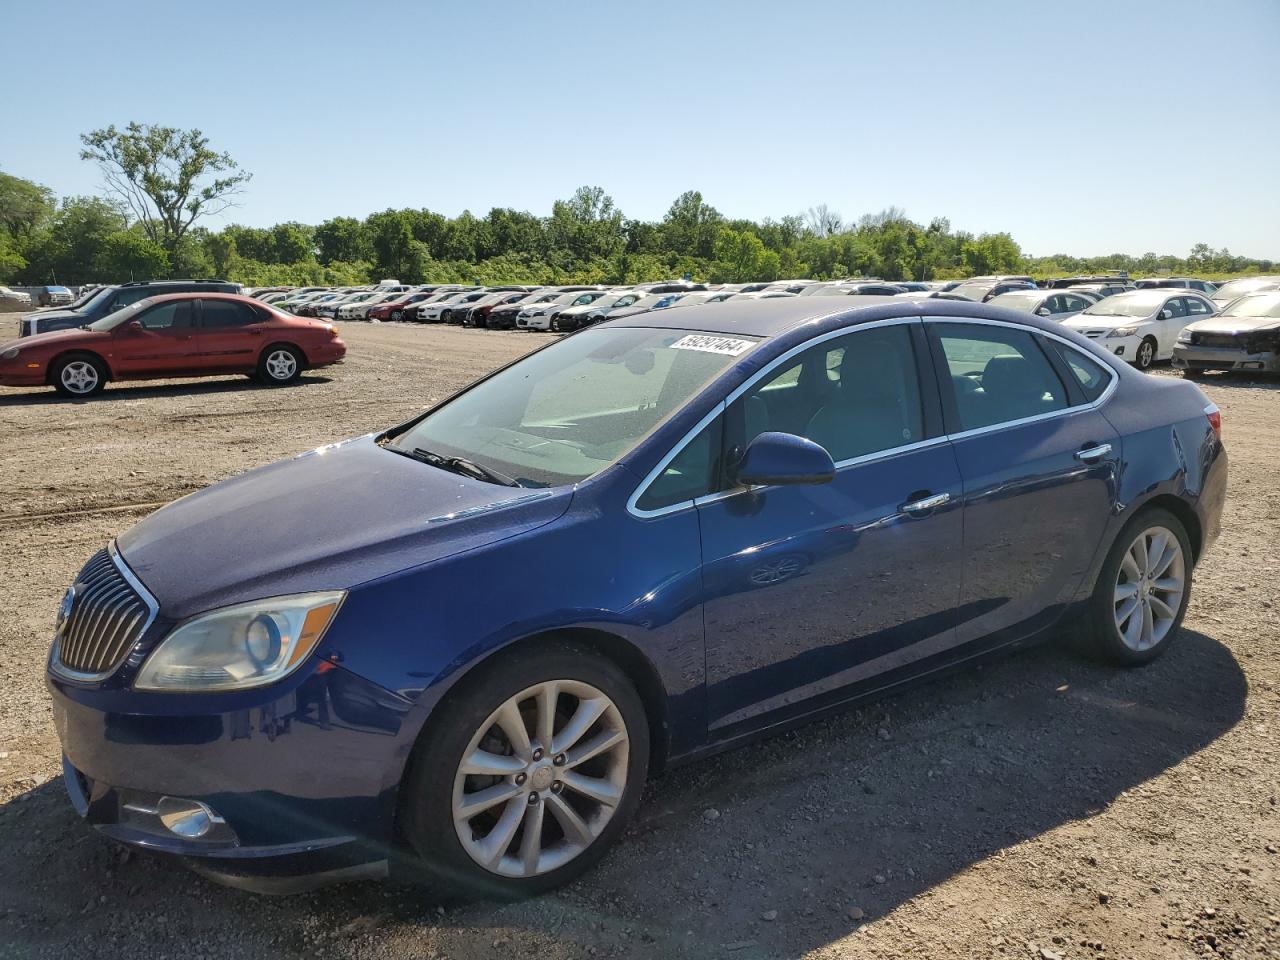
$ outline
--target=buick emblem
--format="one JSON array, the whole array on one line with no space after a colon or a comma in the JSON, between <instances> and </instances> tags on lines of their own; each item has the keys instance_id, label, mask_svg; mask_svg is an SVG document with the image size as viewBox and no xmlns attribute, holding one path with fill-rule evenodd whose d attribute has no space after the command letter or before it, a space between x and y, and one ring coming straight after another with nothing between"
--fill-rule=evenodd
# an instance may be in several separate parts
<instances>
[{"instance_id":1,"label":"buick emblem","mask_svg":"<svg viewBox=\"0 0 1280 960\"><path fill-rule=\"evenodd\" d=\"M58 610L55 630L56 634L61 635L71 615L76 597L76 586L73 585L68 588L63 597Z\"/></svg>"}]
</instances>

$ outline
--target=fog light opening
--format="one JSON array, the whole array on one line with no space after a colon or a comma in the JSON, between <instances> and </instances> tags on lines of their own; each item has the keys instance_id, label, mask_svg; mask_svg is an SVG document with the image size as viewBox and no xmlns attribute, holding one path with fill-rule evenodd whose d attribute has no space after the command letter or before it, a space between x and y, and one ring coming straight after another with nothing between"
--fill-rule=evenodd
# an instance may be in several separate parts
<instances>
[{"instance_id":1,"label":"fog light opening","mask_svg":"<svg viewBox=\"0 0 1280 960\"><path fill-rule=\"evenodd\" d=\"M156 807L156 815L166 829L178 836L190 839L202 838L216 825L226 822L202 802L174 797L163 796Z\"/></svg>"}]
</instances>

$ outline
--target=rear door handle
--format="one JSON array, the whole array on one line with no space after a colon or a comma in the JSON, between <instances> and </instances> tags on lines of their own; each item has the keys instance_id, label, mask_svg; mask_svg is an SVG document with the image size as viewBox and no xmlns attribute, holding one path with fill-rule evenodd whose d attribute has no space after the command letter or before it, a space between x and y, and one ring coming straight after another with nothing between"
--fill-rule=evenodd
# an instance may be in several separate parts
<instances>
[{"instance_id":1,"label":"rear door handle","mask_svg":"<svg viewBox=\"0 0 1280 960\"><path fill-rule=\"evenodd\" d=\"M1075 453L1075 458L1083 462L1090 463L1095 462L1101 459L1111 452L1112 448L1111 444L1107 443L1103 443L1083 448Z\"/></svg>"},{"instance_id":2,"label":"rear door handle","mask_svg":"<svg viewBox=\"0 0 1280 960\"><path fill-rule=\"evenodd\" d=\"M927 496L902 504L899 512L910 513L923 513L933 510L950 502L952 496L946 492Z\"/></svg>"}]
</instances>

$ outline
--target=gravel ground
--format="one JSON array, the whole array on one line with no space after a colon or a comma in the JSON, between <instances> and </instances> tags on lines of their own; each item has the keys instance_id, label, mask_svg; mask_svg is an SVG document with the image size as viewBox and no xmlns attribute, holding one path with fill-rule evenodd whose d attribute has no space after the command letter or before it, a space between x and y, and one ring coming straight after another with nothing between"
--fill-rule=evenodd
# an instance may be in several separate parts
<instances>
[{"instance_id":1,"label":"gravel ground","mask_svg":"<svg viewBox=\"0 0 1280 960\"><path fill-rule=\"evenodd\" d=\"M599 957L1247 957L1280 956L1280 823L1276 809L1280 703L1280 384L1236 378L1211 380L1204 388L1223 410L1232 477L1222 539L1201 566L1184 632L1167 656L1145 669L1120 672L1096 666L1053 644L1009 657L766 742L674 771L649 786L636 824L605 864L565 891L518 905L461 904L420 888L388 883L351 884L292 898L266 898L218 887L165 860L115 847L79 823L65 797L43 673L55 605L85 557L159 504L256 465L402 419L483 372L546 341L544 336L431 327L346 325L350 360L281 391L257 387L242 378L111 387L102 399L76 404L36 390L0 394L0 554L7 612L0 634L0 956L78 958L352 957L363 958Z\"/></svg>"}]
</instances>

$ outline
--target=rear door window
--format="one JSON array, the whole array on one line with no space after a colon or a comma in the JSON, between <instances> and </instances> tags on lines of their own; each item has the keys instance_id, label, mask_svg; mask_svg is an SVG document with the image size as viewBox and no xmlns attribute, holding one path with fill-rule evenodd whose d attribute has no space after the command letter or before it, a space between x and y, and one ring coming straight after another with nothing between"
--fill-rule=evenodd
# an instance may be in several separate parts
<instances>
[{"instance_id":1,"label":"rear door window","mask_svg":"<svg viewBox=\"0 0 1280 960\"><path fill-rule=\"evenodd\" d=\"M949 387L954 403L955 430L966 431L1054 412L1068 408L1067 390L1032 334L1026 330L984 324L930 323L930 328L947 373L942 386L945 394Z\"/></svg>"},{"instance_id":2,"label":"rear door window","mask_svg":"<svg viewBox=\"0 0 1280 960\"><path fill-rule=\"evenodd\" d=\"M228 329L246 326L259 321L261 317L251 308L245 305L231 301L215 300L202 300L201 305L201 328L207 330Z\"/></svg>"}]
</instances>

